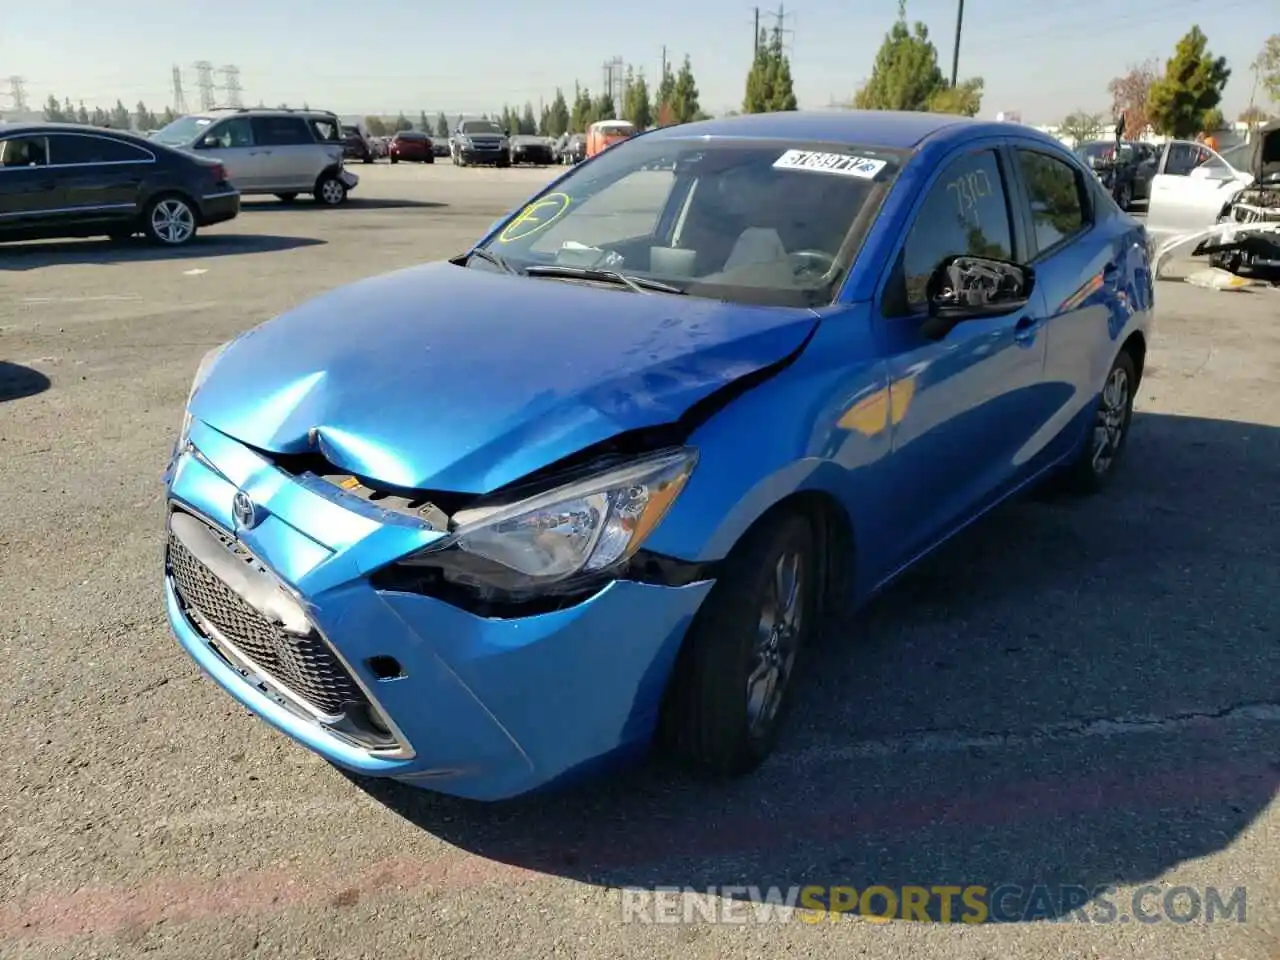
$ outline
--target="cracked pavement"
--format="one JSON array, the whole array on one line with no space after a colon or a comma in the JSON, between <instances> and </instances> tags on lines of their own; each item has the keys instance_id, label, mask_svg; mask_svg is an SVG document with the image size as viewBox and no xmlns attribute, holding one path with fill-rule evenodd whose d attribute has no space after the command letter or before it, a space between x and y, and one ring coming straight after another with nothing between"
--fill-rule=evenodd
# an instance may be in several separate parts
<instances>
[{"instance_id":1,"label":"cracked pavement","mask_svg":"<svg viewBox=\"0 0 1280 960\"><path fill-rule=\"evenodd\" d=\"M1030 500L1006 506L925 563L811 658L802 703L774 758L750 781L714 786L652 764L564 796L488 807L351 780L251 717L199 675L168 635L160 605L161 475L196 361L208 348L319 291L374 273L452 254L536 188L546 171L364 166L356 201L338 212L249 201L243 215L182 256L89 242L1 247L0 454L8 495L0 501L0 670L5 778L0 784L0 957L45 958L164 956L176 958L640 957L989 958L1123 957L1252 960L1280 956L1280 632L1280 324L1280 291L1222 293L1161 281L1157 328L1122 476L1114 490L1092 501ZM1148 886L1247 889L1247 921L941 924L912 922L624 923L620 887L796 884L1114 887L1122 907Z\"/></svg>"}]
</instances>

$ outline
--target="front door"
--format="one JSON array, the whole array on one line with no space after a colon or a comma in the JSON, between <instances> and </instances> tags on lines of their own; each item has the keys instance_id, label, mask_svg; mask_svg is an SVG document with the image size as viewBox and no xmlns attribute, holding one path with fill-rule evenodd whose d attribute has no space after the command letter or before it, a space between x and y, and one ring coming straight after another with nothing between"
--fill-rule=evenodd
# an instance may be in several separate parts
<instances>
[{"instance_id":1,"label":"front door","mask_svg":"<svg viewBox=\"0 0 1280 960\"><path fill-rule=\"evenodd\" d=\"M112 138L86 133L62 133L49 136L50 161L65 192L64 205L79 218L100 218L111 219L129 216L142 211L137 209L142 184L148 171L154 163L154 157L148 150Z\"/></svg>"},{"instance_id":2,"label":"front door","mask_svg":"<svg viewBox=\"0 0 1280 960\"><path fill-rule=\"evenodd\" d=\"M13 136L0 139L0 231L27 230L57 216L63 205L63 193L53 171L48 165L48 149L47 140L43 135L36 137Z\"/></svg>"},{"instance_id":3,"label":"front door","mask_svg":"<svg viewBox=\"0 0 1280 960\"><path fill-rule=\"evenodd\" d=\"M881 521L888 524L900 551L894 567L909 561L945 537L1011 486L1025 465L1018 459L1045 414L1036 395L1045 360L1042 312L1032 305L1006 316L958 323L941 338L928 336L921 328L927 317L925 282L944 258L962 253L1016 260L1020 254L1011 221L1007 170L994 147L969 152L949 162L931 186L918 210L882 302L880 325L888 366L893 445L889 463L892 493Z\"/></svg>"},{"instance_id":4,"label":"front door","mask_svg":"<svg viewBox=\"0 0 1280 960\"><path fill-rule=\"evenodd\" d=\"M1162 240L1178 234L1197 232L1212 226L1236 191L1247 185L1219 155L1205 145L1187 141L1173 141L1166 145L1159 169L1151 184L1147 229L1152 236Z\"/></svg>"},{"instance_id":5,"label":"front door","mask_svg":"<svg viewBox=\"0 0 1280 960\"><path fill-rule=\"evenodd\" d=\"M246 116L236 116L216 122L195 145L195 149L203 156L221 162L226 169L228 179L235 187L243 192L261 191L265 182L269 153L255 144L250 118Z\"/></svg>"}]
</instances>

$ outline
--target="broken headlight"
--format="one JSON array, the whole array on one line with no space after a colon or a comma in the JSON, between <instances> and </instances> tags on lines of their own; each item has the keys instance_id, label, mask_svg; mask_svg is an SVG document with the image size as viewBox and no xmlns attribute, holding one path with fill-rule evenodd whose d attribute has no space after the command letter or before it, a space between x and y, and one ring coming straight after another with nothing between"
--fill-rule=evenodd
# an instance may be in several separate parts
<instances>
[{"instance_id":1,"label":"broken headlight","mask_svg":"<svg viewBox=\"0 0 1280 960\"><path fill-rule=\"evenodd\" d=\"M630 559L667 512L687 482L698 458L695 449L681 448L649 455L520 499L458 511L452 518L453 531L447 538L402 561L403 565L436 569L446 581L488 593L522 594L570 590L576 585L608 575Z\"/></svg>"}]
</instances>

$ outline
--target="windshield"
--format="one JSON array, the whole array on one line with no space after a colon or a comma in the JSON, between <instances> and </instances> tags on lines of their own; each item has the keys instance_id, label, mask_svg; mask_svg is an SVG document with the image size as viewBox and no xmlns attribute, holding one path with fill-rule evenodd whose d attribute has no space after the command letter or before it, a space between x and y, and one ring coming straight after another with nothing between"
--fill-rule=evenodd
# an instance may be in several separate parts
<instances>
[{"instance_id":1,"label":"windshield","mask_svg":"<svg viewBox=\"0 0 1280 960\"><path fill-rule=\"evenodd\" d=\"M161 143L176 146L185 146L194 142L212 123L212 119L205 117L186 116L175 120L154 133L151 138Z\"/></svg>"},{"instance_id":2,"label":"windshield","mask_svg":"<svg viewBox=\"0 0 1280 960\"><path fill-rule=\"evenodd\" d=\"M519 272L536 265L602 269L665 283L691 295L748 303L806 306L829 302L846 272L866 227L905 158L904 153L880 148L738 140L653 139L642 137L623 142L565 177L511 218L485 246Z\"/></svg>"},{"instance_id":3,"label":"windshield","mask_svg":"<svg viewBox=\"0 0 1280 960\"><path fill-rule=\"evenodd\" d=\"M502 128L496 123L492 121L466 121L461 124L460 131L464 134L491 134L502 135Z\"/></svg>"},{"instance_id":4,"label":"windshield","mask_svg":"<svg viewBox=\"0 0 1280 960\"><path fill-rule=\"evenodd\" d=\"M1249 166L1251 144L1246 142L1238 144L1220 153L1221 158L1234 169L1241 171L1247 170Z\"/></svg>"}]
</instances>

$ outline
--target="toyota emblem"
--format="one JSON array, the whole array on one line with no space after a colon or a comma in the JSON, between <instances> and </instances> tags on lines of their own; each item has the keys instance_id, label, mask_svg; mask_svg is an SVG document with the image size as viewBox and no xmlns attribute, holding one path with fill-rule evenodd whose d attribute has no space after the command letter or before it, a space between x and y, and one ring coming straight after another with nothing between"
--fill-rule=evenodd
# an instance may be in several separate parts
<instances>
[{"instance_id":1,"label":"toyota emblem","mask_svg":"<svg viewBox=\"0 0 1280 960\"><path fill-rule=\"evenodd\" d=\"M260 519L259 509L252 499L242 491L237 491L233 499L232 513L237 527L241 529L252 529L259 523Z\"/></svg>"}]
</instances>

